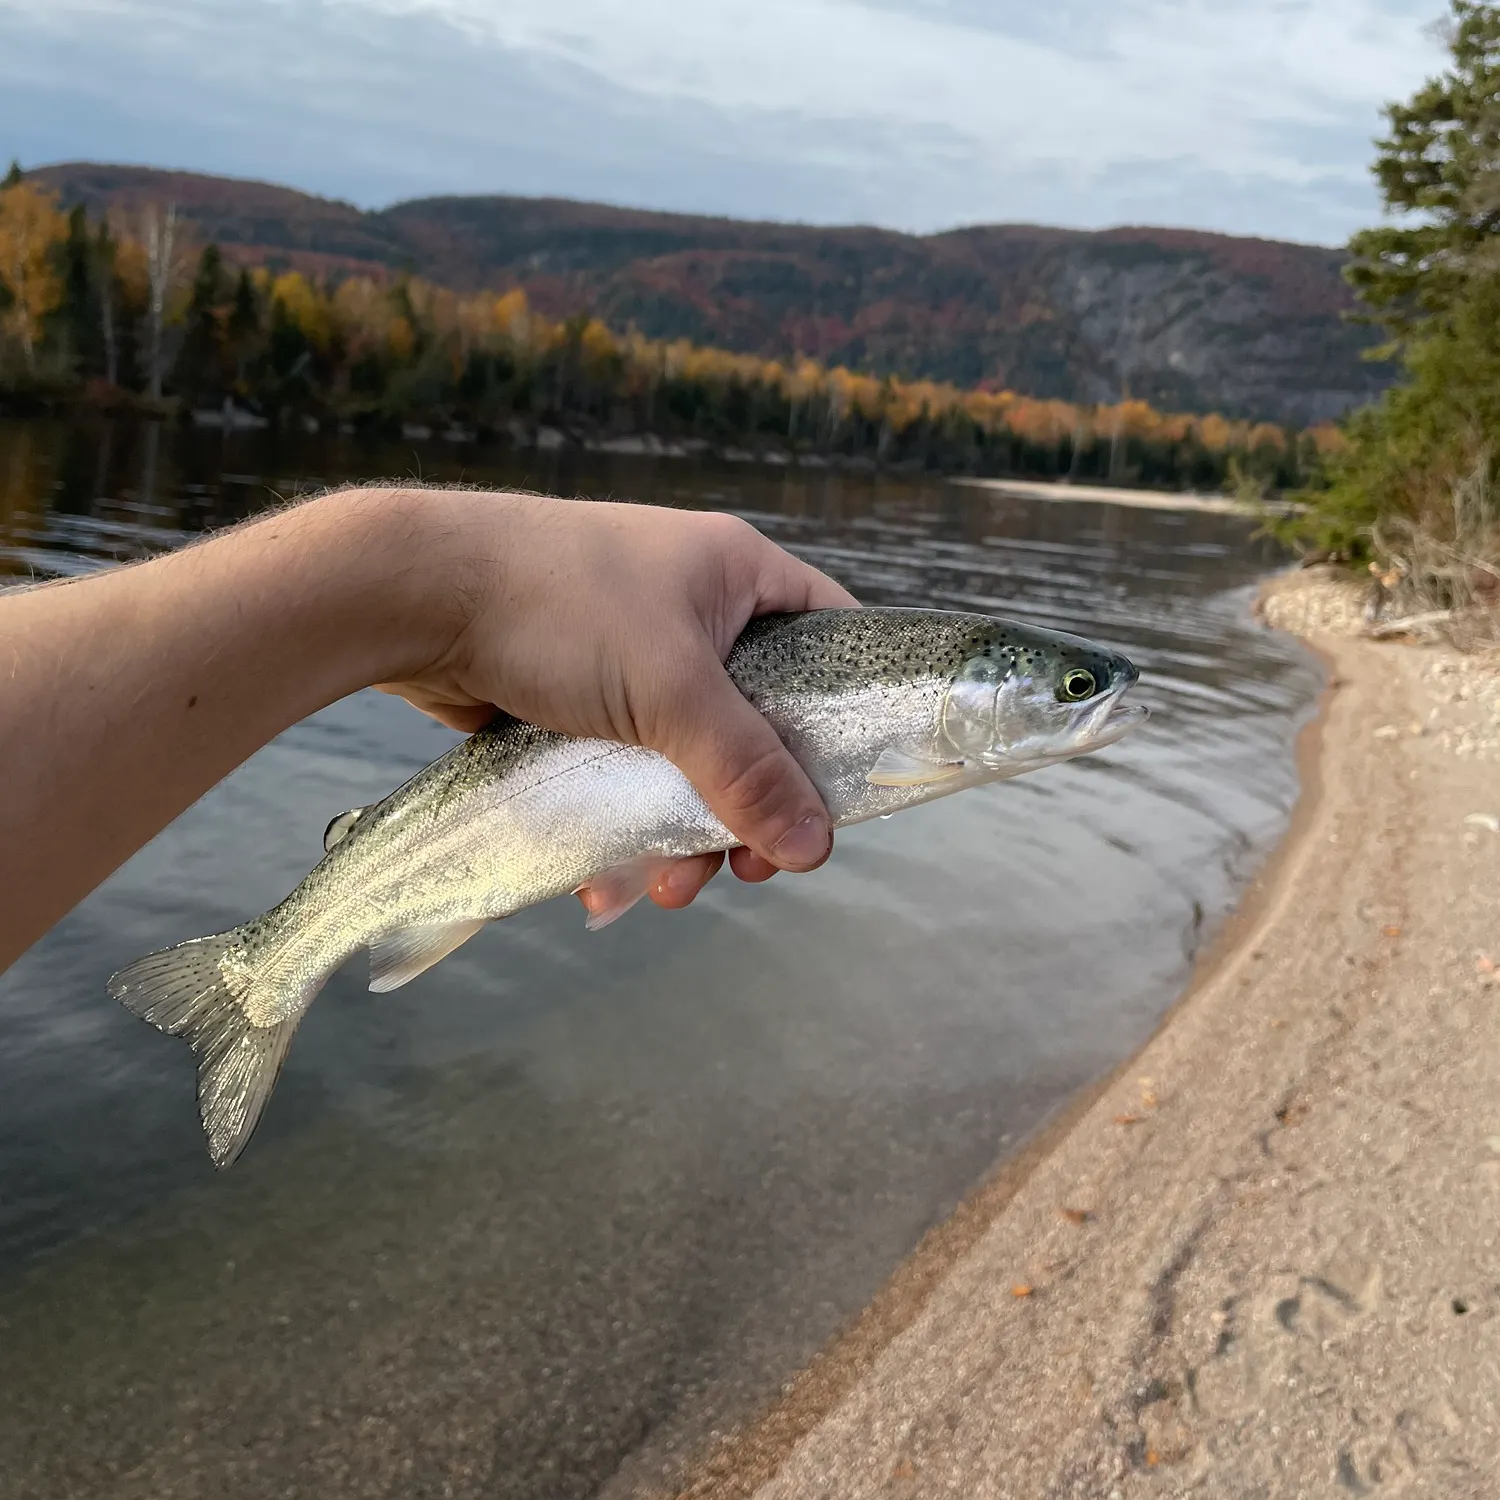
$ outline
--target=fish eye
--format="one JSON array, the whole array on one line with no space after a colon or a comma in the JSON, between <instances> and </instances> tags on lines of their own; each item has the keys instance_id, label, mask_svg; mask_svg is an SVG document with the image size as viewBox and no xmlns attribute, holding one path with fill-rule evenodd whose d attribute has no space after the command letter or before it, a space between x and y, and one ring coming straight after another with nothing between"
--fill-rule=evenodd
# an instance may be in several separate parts
<instances>
[{"instance_id":1,"label":"fish eye","mask_svg":"<svg viewBox=\"0 0 1500 1500\"><path fill-rule=\"evenodd\" d=\"M1093 673L1085 669L1075 668L1065 673L1060 683L1060 696L1066 702L1081 702L1093 696L1098 691L1098 684Z\"/></svg>"}]
</instances>

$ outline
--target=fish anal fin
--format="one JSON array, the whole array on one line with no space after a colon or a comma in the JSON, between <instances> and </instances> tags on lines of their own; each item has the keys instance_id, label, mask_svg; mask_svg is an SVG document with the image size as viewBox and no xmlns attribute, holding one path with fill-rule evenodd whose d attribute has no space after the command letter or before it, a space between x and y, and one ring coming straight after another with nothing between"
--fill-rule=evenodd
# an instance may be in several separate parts
<instances>
[{"instance_id":1,"label":"fish anal fin","mask_svg":"<svg viewBox=\"0 0 1500 1500\"><path fill-rule=\"evenodd\" d=\"M932 759L891 745L883 750L866 775L867 782L874 785L892 787L909 787L940 783L962 774L964 766L963 762L948 762Z\"/></svg>"},{"instance_id":2,"label":"fish anal fin","mask_svg":"<svg viewBox=\"0 0 1500 1500\"><path fill-rule=\"evenodd\" d=\"M645 896L665 871L676 862L672 857L658 854L646 854L599 873L580 886L575 894L583 898L589 913L585 927L589 932L599 931L624 915Z\"/></svg>"},{"instance_id":3,"label":"fish anal fin","mask_svg":"<svg viewBox=\"0 0 1500 1500\"><path fill-rule=\"evenodd\" d=\"M377 993L391 992L409 982L450 954L484 927L487 921L480 919L405 928L389 934L371 946L369 991Z\"/></svg>"}]
</instances>

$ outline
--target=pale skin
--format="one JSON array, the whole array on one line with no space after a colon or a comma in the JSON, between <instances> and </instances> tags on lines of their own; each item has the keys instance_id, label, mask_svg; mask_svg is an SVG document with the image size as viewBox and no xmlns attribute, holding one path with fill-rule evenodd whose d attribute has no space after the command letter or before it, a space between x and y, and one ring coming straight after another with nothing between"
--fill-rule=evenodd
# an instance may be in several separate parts
<instances>
[{"instance_id":1,"label":"pale skin","mask_svg":"<svg viewBox=\"0 0 1500 1500\"><path fill-rule=\"evenodd\" d=\"M672 758L743 845L728 858L743 881L818 867L831 852L832 830L817 792L767 723L741 696L720 664L746 622L757 613L854 605L846 591L733 517L511 494L370 488L340 492L280 511L163 558L79 580L0 596L0 971L217 781L292 724L361 688L378 685L461 732L480 728L498 708L564 733L642 744ZM677 862L649 894L663 908L686 907L724 862L715 855Z\"/></svg>"}]
</instances>

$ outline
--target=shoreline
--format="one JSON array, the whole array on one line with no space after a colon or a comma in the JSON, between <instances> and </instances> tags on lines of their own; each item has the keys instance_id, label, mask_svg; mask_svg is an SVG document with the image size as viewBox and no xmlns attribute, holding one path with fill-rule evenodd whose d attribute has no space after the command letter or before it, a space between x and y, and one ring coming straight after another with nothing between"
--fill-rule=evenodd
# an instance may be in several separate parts
<instances>
[{"instance_id":1,"label":"shoreline","mask_svg":"<svg viewBox=\"0 0 1500 1500\"><path fill-rule=\"evenodd\" d=\"M1500 813L1500 662L1356 639L1359 596L1352 585L1302 572L1268 582L1261 612L1302 639L1323 661L1328 681L1296 744L1301 790L1285 835L1197 962L1192 979L1143 1047L1041 1128L920 1243L858 1320L789 1385L774 1408L700 1463L681 1500L954 1495L1125 1497L1251 1489L1263 1494L1370 1493L1395 1474L1429 1494L1475 1494L1443 1485L1461 1471L1500 1477L1500 1397L1481 1376L1500 1356L1500 1273L1500 1255L1483 1236L1500 1180L1500 1097L1486 1127L1484 1088L1471 1088L1440 1141L1423 1141L1408 1115L1428 1118L1417 1089L1382 1133L1352 1128L1351 1115L1383 1111L1391 1078L1426 1068L1426 1095L1444 1087L1432 1051L1500 1083L1500 1032L1487 1024L1500 995L1500 921L1487 891L1500 890L1500 838L1463 815ZM1397 1235L1372 1204L1428 1198L1444 1185L1427 1212L1458 1223L1443 1236ZM1354 1056L1368 1065L1356 1094L1348 1079ZM1465 1019L1459 1054L1450 1021Z\"/></svg>"},{"instance_id":2,"label":"shoreline","mask_svg":"<svg viewBox=\"0 0 1500 1500\"><path fill-rule=\"evenodd\" d=\"M1019 498L1078 503L1105 503L1146 509L1192 511L1257 518L1267 509L1284 510L1285 505L1273 504L1259 506L1225 496L1144 488L1137 489L1090 483L959 476L948 476L950 483L1014 495Z\"/></svg>"}]
</instances>

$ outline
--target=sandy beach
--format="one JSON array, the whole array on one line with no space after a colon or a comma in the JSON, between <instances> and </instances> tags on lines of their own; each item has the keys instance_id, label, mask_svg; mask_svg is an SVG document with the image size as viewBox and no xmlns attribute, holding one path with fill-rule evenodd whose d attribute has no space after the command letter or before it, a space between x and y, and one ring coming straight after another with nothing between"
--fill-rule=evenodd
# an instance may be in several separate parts
<instances>
[{"instance_id":1,"label":"sandy beach","mask_svg":"<svg viewBox=\"0 0 1500 1500\"><path fill-rule=\"evenodd\" d=\"M1268 620L1303 635L1329 664L1323 710L1301 742L1304 792L1291 832L1152 1043L988 1183L914 1254L869 1313L795 1383L761 1425L731 1437L686 1493L696 1500L891 1497L1256 1497L1500 1495L1500 656L1461 656L1441 646L1360 640L1357 587L1309 572L1278 580L1262 602Z\"/></svg>"},{"instance_id":2,"label":"sandy beach","mask_svg":"<svg viewBox=\"0 0 1500 1500\"><path fill-rule=\"evenodd\" d=\"M1196 492L1125 488L1116 486L1028 480L954 477L951 483L1027 498L1063 502L1102 502L1139 508L1166 510L1185 510L1254 517L1261 513L1258 507L1224 495L1201 494Z\"/></svg>"}]
</instances>

